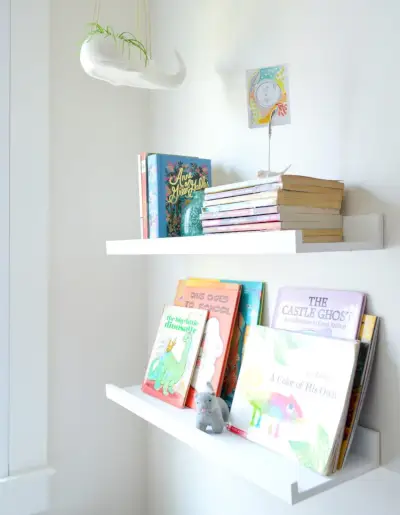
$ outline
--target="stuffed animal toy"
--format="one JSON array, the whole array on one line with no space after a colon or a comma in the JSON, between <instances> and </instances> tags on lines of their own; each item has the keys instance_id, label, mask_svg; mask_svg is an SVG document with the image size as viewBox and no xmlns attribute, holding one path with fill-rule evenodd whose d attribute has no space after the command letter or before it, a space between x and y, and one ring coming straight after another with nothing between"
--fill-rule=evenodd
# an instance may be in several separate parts
<instances>
[{"instance_id":1,"label":"stuffed animal toy","mask_svg":"<svg viewBox=\"0 0 400 515\"><path fill-rule=\"evenodd\" d=\"M208 391L196 393L195 397L197 417L196 418L196 427L202 431L207 433L207 428L211 425L212 432L218 434L222 433L229 418L229 410L226 402L222 399L216 396L212 386L209 381L206 386Z\"/></svg>"}]
</instances>

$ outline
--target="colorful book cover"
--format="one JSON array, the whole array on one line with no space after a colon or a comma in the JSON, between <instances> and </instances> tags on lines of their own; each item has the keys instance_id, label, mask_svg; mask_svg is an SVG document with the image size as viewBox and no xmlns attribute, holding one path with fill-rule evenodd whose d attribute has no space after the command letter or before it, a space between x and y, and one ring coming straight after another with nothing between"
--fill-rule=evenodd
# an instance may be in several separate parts
<instances>
[{"instance_id":1,"label":"colorful book cover","mask_svg":"<svg viewBox=\"0 0 400 515\"><path fill-rule=\"evenodd\" d=\"M189 284L197 284L203 286L216 283L225 284L234 284L242 286L242 291L236 320L227 361L222 389L221 396L227 403L230 410L231 407L240 370L242 359L245 332L248 325L255 325L260 324L262 320L263 308L265 293L265 283L261 282L240 281L230 280L209 279L189 278Z\"/></svg>"},{"instance_id":2,"label":"colorful book cover","mask_svg":"<svg viewBox=\"0 0 400 515\"><path fill-rule=\"evenodd\" d=\"M142 386L143 392L180 408L184 407L203 335L208 315L206 310L179 307L175 306L167 306L164 310Z\"/></svg>"},{"instance_id":3,"label":"colorful book cover","mask_svg":"<svg viewBox=\"0 0 400 515\"><path fill-rule=\"evenodd\" d=\"M192 198L194 192L203 190L211 184L211 161L192 157L158 154L148 155L148 189L149 227L150 238L169 237L181 236L181 216L183 208Z\"/></svg>"},{"instance_id":4,"label":"colorful book cover","mask_svg":"<svg viewBox=\"0 0 400 515\"><path fill-rule=\"evenodd\" d=\"M283 287L279 291L272 322L272 328L283 329L291 331L305 332L309 334L318 334L323 336L353 340L357 338L363 314L365 309L366 295L358 292L301 288Z\"/></svg>"},{"instance_id":5,"label":"colorful book cover","mask_svg":"<svg viewBox=\"0 0 400 515\"><path fill-rule=\"evenodd\" d=\"M231 411L230 431L297 461L302 465L324 475L329 475L332 471L337 440L343 428L343 415L347 409L359 346L358 342L345 340L335 339L277 330L260 326L249 326L246 331L245 350L242 366Z\"/></svg>"},{"instance_id":6,"label":"colorful book cover","mask_svg":"<svg viewBox=\"0 0 400 515\"><path fill-rule=\"evenodd\" d=\"M201 286L189 280L179 282L175 301L175 305L208 310L209 314L203 339L188 395L186 405L195 409L195 397L196 391L201 391L206 389L207 382L210 380L217 395L221 394L222 387L226 365L238 309L241 292L241 286L236 284L224 285L218 283Z\"/></svg>"},{"instance_id":7,"label":"colorful book cover","mask_svg":"<svg viewBox=\"0 0 400 515\"><path fill-rule=\"evenodd\" d=\"M375 354L379 325L379 321L378 317L370 315L364 315L362 323L359 332L360 348L349 407L344 433L337 466L338 470L342 468L349 451L351 444L358 422L369 381Z\"/></svg>"}]
</instances>

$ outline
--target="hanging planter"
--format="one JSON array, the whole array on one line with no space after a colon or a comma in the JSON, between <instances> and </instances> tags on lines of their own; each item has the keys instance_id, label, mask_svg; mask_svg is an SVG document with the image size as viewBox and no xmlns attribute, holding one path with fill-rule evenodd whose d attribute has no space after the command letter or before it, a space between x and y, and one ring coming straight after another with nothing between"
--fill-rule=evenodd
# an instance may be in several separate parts
<instances>
[{"instance_id":1,"label":"hanging planter","mask_svg":"<svg viewBox=\"0 0 400 515\"><path fill-rule=\"evenodd\" d=\"M90 24L90 31L81 48L80 59L82 67L87 74L93 78L105 81L115 86L122 86L152 89L175 89L180 87L186 78L186 66L179 53L175 52L179 68L176 74L166 74L151 57L151 52L143 41L148 41L150 22L145 19L144 23L146 34L144 38L136 37L130 32L117 33L109 26L102 26L97 21ZM145 9L146 16L149 11ZM138 10L138 19L140 19Z\"/></svg>"}]
</instances>

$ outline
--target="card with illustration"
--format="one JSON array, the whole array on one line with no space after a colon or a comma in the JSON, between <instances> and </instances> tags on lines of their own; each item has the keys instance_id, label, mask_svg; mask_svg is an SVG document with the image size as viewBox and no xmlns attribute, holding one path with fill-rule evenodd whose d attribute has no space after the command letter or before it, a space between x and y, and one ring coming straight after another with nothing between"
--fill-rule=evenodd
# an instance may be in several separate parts
<instances>
[{"instance_id":1,"label":"card with illustration","mask_svg":"<svg viewBox=\"0 0 400 515\"><path fill-rule=\"evenodd\" d=\"M272 125L283 125L290 124L290 106L288 86L288 70L286 65L279 65L270 67L255 69L247 71L247 84L248 106L249 128L258 128L268 126L271 120L272 115Z\"/></svg>"}]
</instances>

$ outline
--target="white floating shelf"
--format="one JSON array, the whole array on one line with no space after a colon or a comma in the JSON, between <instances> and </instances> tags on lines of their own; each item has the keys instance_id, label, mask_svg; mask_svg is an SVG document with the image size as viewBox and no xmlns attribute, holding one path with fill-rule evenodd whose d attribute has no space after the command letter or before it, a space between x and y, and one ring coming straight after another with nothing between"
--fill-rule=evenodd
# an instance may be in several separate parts
<instances>
[{"instance_id":1,"label":"white floating shelf","mask_svg":"<svg viewBox=\"0 0 400 515\"><path fill-rule=\"evenodd\" d=\"M254 483L271 494L292 505L332 488L343 482L353 479L379 467L379 433L359 427L352 447L352 451L343 470L330 477L323 477L287 459L241 437L226 431L220 435L209 435L195 428L195 411L188 409L180 410L143 393L139 385L124 389L111 385L106 385L106 394L108 398L150 423L188 445L209 459L226 468L233 474Z\"/></svg>"},{"instance_id":2,"label":"white floating shelf","mask_svg":"<svg viewBox=\"0 0 400 515\"><path fill-rule=\"evenodd\" d=\"M302 243L302 231L279 231L238 233L211 235L196 237L190 237L128 240L124 241L107 241L107 255L254 255L277 254L289 254L319 252L374 250L383 249L383 216L377 214L344 217L344 241L339 243Z\"/></svg>"}]
</instances>

